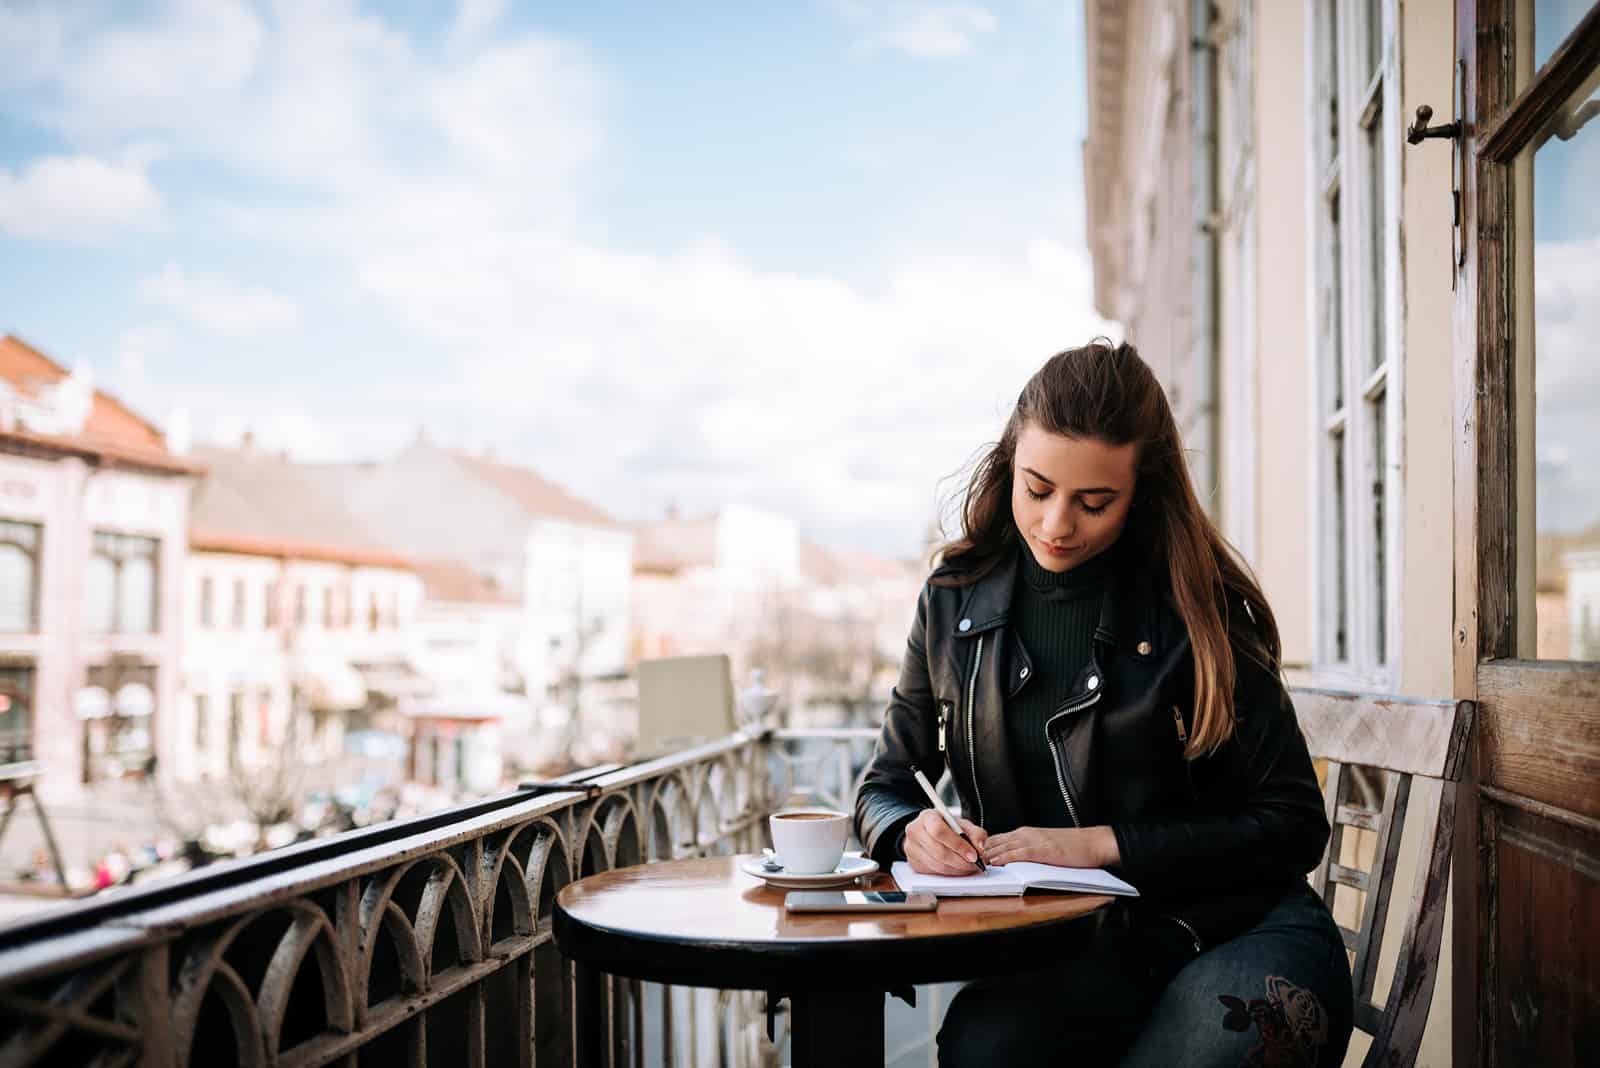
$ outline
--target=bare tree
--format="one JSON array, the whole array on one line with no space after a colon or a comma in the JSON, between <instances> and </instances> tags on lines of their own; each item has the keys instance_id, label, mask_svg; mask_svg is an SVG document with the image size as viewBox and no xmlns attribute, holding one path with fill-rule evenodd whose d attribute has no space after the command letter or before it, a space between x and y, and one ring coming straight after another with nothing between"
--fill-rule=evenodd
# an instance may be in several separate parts
<instances>
[{"instance_id":1,"label":"bare tree","mask_svg":"<svg viewBox=\"0 0 1600 1068\"><path fill-rule=\"evenodd\" d=\"M877 648L872 620L853 615L826 615L810 610L800 592L773 588L760 599L745 653L750 665L765 669L773 687L783 693L789 713L811 698L840 703L853 718L859 706L871 700L875 683L887 660Z\"/></svg>"}]
</instances>

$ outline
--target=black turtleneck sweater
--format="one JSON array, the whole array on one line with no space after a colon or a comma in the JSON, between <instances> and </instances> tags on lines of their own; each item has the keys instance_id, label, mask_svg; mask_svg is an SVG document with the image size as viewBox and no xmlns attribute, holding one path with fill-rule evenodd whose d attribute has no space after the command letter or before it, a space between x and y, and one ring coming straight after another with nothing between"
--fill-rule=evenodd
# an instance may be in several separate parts
<instances>
[{"instance_id":1,"label":"black turtleneck sweater","mask_svg":"<svg viewBox=\"0 0 1600 1068\"><path fill-rule=\"evenodd\" d=\"M1045 724L1072 693L1073 684L1090 659L1092 641L1111 564L1111 553L1104 553L1068 571L1057 574L1040 567L1029 547L1023 544L1010 614L1010 624L1031 662L1030 675L1019 692L1007 701L1004 711L1011 760L1017 777L1027 825L1064 828L1073 824L1058 786L1055 766L1045 734Z\"/></svg>"}]
</instances>

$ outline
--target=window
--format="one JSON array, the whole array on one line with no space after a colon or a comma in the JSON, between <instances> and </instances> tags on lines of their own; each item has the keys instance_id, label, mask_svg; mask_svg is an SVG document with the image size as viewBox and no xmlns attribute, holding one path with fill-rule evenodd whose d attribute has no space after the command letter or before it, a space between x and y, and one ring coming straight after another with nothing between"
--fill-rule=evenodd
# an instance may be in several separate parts
<instances>
[{"instance_id":1,"label":"window","mask_svg":"<svg viewBox=\"0 0 1600 1068\"><path fill-rule=\"evenodd\" d=\"M233 583L232 612L232 627L237 630L243 630L246 624L247 594L245 581L241 578L236 578Z\"/></svg>"},{"instance_id":2,"label":"window","mask_svg":"<svg viewBox=\"0 0 1600 1068\"><path fill-rule=\"evenodd\" d=\"M302 626L306 623L308 606L308 591L305 585L302 583L295 586L293 619L295 626Z\"/></svg>"},{"instance_id":3,"label":"window","mask_svg":"<svg viewBox=\"0 0 1600 1068\"><path fill-rule=\"evenodd\" d=\"M90 631L98 633L149 633L157 630L157 579L158 539L98 531L93 536L92 551L86 575L87 621Z\"/></svg>"},{"instance_id":4,"label":"window","mask_svg":"<svg viewBox=\"0 0 1600 1068\"><path fill-rule=\"evenodd\" d=\"M38 600L41 527L37 524L0 519L0 632L10 633L31 632L38 629Z\"/></svg>"},{"instance_id":5,"label":"window","mask_svg":"<svg viewBox=\"0 0 1600 1068\"><path fill-rule=\"evenodd\" d=\"M197 754L204 755L209 747L208 729L209 725L208 697L203 694L195 694L193 700L194 728L194 748Z\"/></svg>"},{"instance_id":6,"label":"window","mask_svg":"<svg viewBox=\"0 0 1600 1068\"><path fill-rule=\"evenodd\" d=\"M235 691L229 694L228 729L228 766L230 771L237 772L242 766L241 744L244 728L244 692Z\"/></svg>"},{"instance_id":7,"label":"window","mask_svg":"<svg viewBox=\"0 0 1600 1068\"><path fill-rule=\"evenodd\" d=\"M24 663L0 663L0 764L32 759L32 718L34 679L34 666Z\"/></svg>"},{"instance_id":8,"label":"window","mask_svg":"<svg viewBox=\"0 0 1600 1068\"><path fill-rule=\"evenodd\" d=\"M203 576L200 581L199 598L199 622L201 627L206 628L212 627L214 623L213 603L214 599L214 583L211 576Z\"/></svg>"},{"instance_id":9,"label":"window","mask_svg":"<svg viewBox=\"0 0 1600 1068\"><path fill-rule=\"evenodd\" d=\"M275 581L270 581L265 584L263 595L263 619L265 628L269 630L273 629L277 626L279 617L279 598L281 594L280 585Z\"/></svg>"},{"instance_id":10,"label":"window","mask_svg":"<svg viewBox=\"0 0 1600 1068\"><path fill-rule=\"evenodd\" d=\"M369 593L368 616L368 630L376 632L380 626L380 607L376 591Z\"/></svg>"},{"instance_id":11,"label":"window","mask_svg":"<svg viewBox=\"0 0 1600 1068\"><path fill-rule=\"evenodd\" d=\"M1393 147L1401 143L1395 0L1321 0L1313 7L1314 264L1316 330L1317 520L1317 634L1315 655L1319 671L1374 685L1391 683L1398 621L1396 582L1400 481L1398 158Z\"/></svg>"},{"instance_id":12,"label":"window","mask_svg":"<svg viewBox=\"0 0 1600 1068\"><path fill-rule=\"evenodd\" d=\"M155 758L153 721L156 713L157 668L136 658L117 655L105 663L90 665L86 672L86 688L102 691L105 715L82 720L84 757L84 780L88 782L116 779L129 775L148 775L154 767Z\"/></svg>"},{"instance_id":13,"label":"window","mask_svg":"<svg viewBox=\"0 0 1600 1068\"><path fill-rule=\"evenodd\" d=\"M1519 186L1531 186L1531 199L1517 198L1515 284L1524 290L1514 329L1522 365L1531 368L1532 398L1518 397L1517 404L1532 406L1531 428L1519 412L1516 448L1522 478L1534 483L1533 522L1520 516L1519 556L1525 536L1534 545L1535 594L1531 614L1535 632L1519 634L1519 651L1526 657L1530 638L1537 659L1600 662L1600 466L1593 461L1600 401L1594 369L1594 324L1600 321L1600 213L1593 211L1595 176L1600 173L1600 76L1598 72L1566 99L1521 154ZM1542 3L1534 8L1532 45L1535 61L1548 54L1576 20L1576 10Z\"/></svg>"}]
</instances>

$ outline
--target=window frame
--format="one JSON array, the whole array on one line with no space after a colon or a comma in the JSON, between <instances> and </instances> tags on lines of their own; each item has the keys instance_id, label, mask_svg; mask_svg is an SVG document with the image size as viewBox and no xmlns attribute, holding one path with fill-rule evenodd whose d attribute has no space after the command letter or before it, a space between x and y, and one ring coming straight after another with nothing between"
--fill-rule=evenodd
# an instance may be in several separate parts
<instances>
[{"instance_id":1,"label":"window frame","mask_svg":"<svg viewBox=\"0 0 1600 1068\"><path fill-rule=\"evenodd\" d=\"M32 758L37 716L38 665L32 659L6 656L0 658L0 676L9 681L0 691L20 701L25 723L21 729L10 733L0 733L0 762Z\"/></svg>"},{"instance_id":2,"label":"window frame","mask_svg":"<svg viewBox=\"0 0 1600 1068\"><path fill-rule=\"evenodd\" d=\"M1319 682L1359 688L1393 689L1399 677L1402 625L1400 586L1403 554L1403 266L1400 253L1401 157L1404 127L1400 101L1401 32L1398 0L1307 0L1310 277L1309 327L1314 366L1310 428L1314 461L1313 614L1312 672ZM1373 12L1382 19L1377 56L1371 56L1365 16ZM1343 496L1335 496L1337 443L1342 443ZM1343 603L1346 646L1340 656L1337 617ZM1369 135L1382 153L1376 162ZM1382 497L1372 492L1381 474Z\"/></svg>"},{"instance_id":3,"label":"window frame","mask_svg":"<svg viewBox=\"0 0 1600 1068\"><path fill-rule=\"evenodd\" d=\"M199 628L208 630L214 628L214 612L215 582L213 576L208 573L201 575L199 579L198 602L198 622Z\"/></svg>"},{"instance_id":4,"label":"window frame","mask_svg":"<svg viewBox=\"0 0 1600 1068\"><path fill-rule=\"evenodd\" d=\"M163 573L162 560L162 541L160 537L143 534L132 534L114 530L95 529L90 536L89 560L102 559L110 563L112 576L110 628L102 630L91 625L87 628L91 633L117 635L158 635L162 625L161 598ZM129 630L124 627L124 572L131 559L144 558L144 546L148 546L148 558L151 570L151 592L148 623L143 629ZM136 553L132 551L136 546L140 551Z\"/></svg>"},{"instance_id":5,"label":"window frame","mask_svg":"<svg viewBox=\"0 0 1600 1068\"><path fill-rule=\"evenodd\" d=\"M3 517L0 521L0 545L13 547L27 558L30 572L29 596L26 611L25 626L20 630L8 630L0 627L0 633L15 634L40 634L40 619L42 572L42 559L44 551L44 526L41 522ZM32 545L24 544L12 530L19 527L31 529Z\"/></svg>"}]
</instances>

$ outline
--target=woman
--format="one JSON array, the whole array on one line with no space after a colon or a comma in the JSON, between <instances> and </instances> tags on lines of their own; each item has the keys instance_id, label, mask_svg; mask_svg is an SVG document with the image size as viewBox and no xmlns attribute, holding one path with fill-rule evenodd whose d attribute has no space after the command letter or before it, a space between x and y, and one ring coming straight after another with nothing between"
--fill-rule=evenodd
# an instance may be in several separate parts
<instances>
[{"instance_id":1,"label":"woman","mask_svg":"<svg viewBox=\"0 0 1600 1068\"><path fill-rule=\"evenodd\" d=\"M903 858L919 871L957 876L974 872L974 851L929 810L909 768L948 768L961 798L964 828L987 863L1028 861L1116 870L1142 892L1107 916L1088 952L1049 970L968 984L954 1000L938 1036L941 1064L1338 1065L1352 1026L1351 976L1340 932L1303 877L1319 860L1329 833L1318 783L1279 674L1280 646L1275 619L1255 581L1228 547L1195 498L1171 410L1157 379L1131 346L1098 342L1053 356L1026 384L998 442L977 465L965 498L962 536L947 545L920 598L903 665L855 810L859 837L880 864Z\"/></svg>"}]
</instances>

